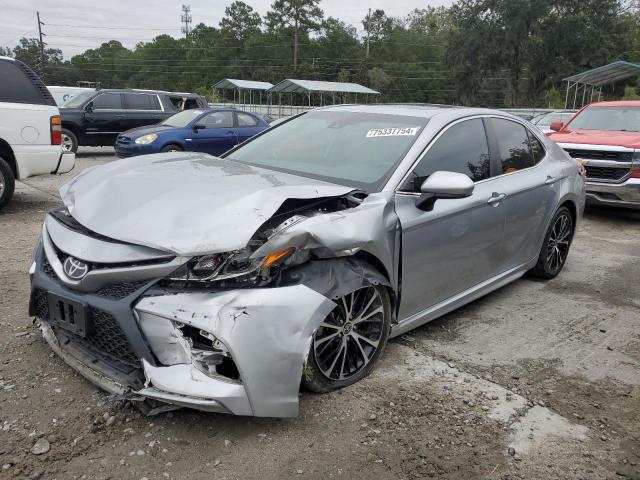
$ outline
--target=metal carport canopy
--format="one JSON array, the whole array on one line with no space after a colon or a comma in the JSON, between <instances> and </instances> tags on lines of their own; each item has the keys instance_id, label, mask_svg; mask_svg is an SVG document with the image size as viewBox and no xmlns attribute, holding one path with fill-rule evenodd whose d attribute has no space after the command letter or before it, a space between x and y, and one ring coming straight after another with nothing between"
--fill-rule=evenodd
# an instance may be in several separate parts
<instances>
[{"instance_id":1,"label":"metal carport canopy","mask_svg":"<svg viewBox=\"0 0 640 480\"><path fill-rule=\"evenodd\" d=\"M640 74L640 65L620 60L612 63L562 79L568 82L585 84L590 86L599 87L617 82L617 81L632 77Z\"/></svg>"},{"instance_id":2,"label":"metal carport canopy","mask_svg":"<svg viewBox=\"0 0 640 480\"><path fill-rule=\"evenodd\" d=\"M359 84L351 83L335 82L308 80L286 79L281 81L268 90L269 92L288 93L328 92L343 93L370 94L379 95L379 92Z\"/></svg>"},{"instance_id":3,"label":"metal carport canopy","mask_svg":"<svg viewBox=\"0 0 640 480\"><path fill-rule=\"evenodd\" d=\"M241 90L261 90L266 91L273 87L273 84L266 82L248 80L234 79L230 79L226 78L219 81L213 85L213 88L222 90L226 89Z\"/></svg>"}]
</instances>

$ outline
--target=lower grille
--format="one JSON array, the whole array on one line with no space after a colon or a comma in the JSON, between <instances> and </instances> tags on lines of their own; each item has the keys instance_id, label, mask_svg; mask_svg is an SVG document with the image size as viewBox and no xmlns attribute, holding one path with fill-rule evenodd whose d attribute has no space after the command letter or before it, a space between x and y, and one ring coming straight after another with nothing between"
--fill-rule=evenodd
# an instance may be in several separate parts
<instances>
[{"instance_id":1,"label":"lower grille","mask_svg":"<svg viewBox=\"0 0 640 480\"><path fill-rule=\"evenodd\" d=\"M591 166L587 165L585 167L588 179L620 180L628 174L629 170L628 168L603 167Z\"/></svg>"},{"instance_id":2,"label":"lower grille","mask_svg":"<svg viewBox=\"0 0 640 480\"><path fill-rule=\"evenodd\" d=\"M89 306L87 317L89 323L87 336L84 338L68 331L58 328L54 322L52 326L57 335L62 334L81 348L88 351L115 368L128 373L133 370L140 369L140 362L131 347L127 338L114 317L110 313ZM42 320L50 322L48 297L45 291L37 289L32 293L31 304L31 313Z\"/></svg>"}]
</instances>

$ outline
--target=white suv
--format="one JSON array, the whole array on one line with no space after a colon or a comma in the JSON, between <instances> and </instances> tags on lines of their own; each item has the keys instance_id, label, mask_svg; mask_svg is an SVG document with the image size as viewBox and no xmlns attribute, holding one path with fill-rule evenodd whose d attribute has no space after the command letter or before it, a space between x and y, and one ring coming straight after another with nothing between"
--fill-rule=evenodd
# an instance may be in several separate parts
<instances>
[{"instance_id":1,"label":"white suv","mask_svg":"<svg viewBox=\"0 0 640 480\"><path fill-rule=\"evenodd\" d=\"M40 79L31 69L21 62L7 57L0 57L0 123L0 208L7 204L13 195L16 178L20 180L37 175L55 173L61 174L69 171L75 166L75 154L63 152L61 145L61 122L58 109L52 96Z\"/></svg>"}]
</instances>

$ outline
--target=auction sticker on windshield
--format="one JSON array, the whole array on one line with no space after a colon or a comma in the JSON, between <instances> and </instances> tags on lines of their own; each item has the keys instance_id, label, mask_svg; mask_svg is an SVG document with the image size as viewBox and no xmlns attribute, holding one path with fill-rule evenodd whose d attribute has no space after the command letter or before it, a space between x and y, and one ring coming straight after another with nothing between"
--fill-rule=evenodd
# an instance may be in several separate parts
<instances>
[{"instance_id":1,"label":"auction sticker on windshield","mask_svg":"<svg viewBox=\"0 0 640 480\"><path fill-rule=\"evenodd\" d=\"M366 138L380 137L399 136L415 136L417 133L420 127L404 127L400 128L383 128L371 129L367 131Z\"/></svg>"}]
</instances>

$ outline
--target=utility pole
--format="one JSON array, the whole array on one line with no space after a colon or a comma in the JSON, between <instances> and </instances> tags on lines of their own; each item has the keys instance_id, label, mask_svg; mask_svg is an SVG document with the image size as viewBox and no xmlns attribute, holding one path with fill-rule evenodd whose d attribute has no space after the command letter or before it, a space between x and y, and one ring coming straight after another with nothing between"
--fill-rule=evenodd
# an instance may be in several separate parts
<instances>
[{"instance_id":1,"label":"utility pole","mask_svg":"<svg viewBox=\"0 0 640 480\"><path fill-rule=\"evenodd\" d=\"M41 28L44 24L40 19L39 11L37 11L37 17L39 37L40 59L40 75L44 80L45 72L45 63L44 46L42 28Z\"/></svg>"},{"instance_id":2,"label":"utility pole","mask_svg":"<svg viewBox=\"0 0 640 480\"><path fill-rule=\"evenodd\" d=\"M366 48L366 58L370 57L369 56L370 46L370 30L371 24L370 26L371 12L371 8L368 9L367 22L367 27Z\"/></svg>"},{"instance_id":3,"label":"utility pole","mask_svg":"<svg viewBox=\"0 0 640 480\"><path fill-rule=\"evenodd\" d=\"M182 4L182 11L183 13L181 17L181 22L185 24L182 28L182 32L186 35L184 36L188 38L191 30L190 25L191 27L192 17L190 13L191 7L190 5L186 5Z\"/></svg>"}]
</instances>

